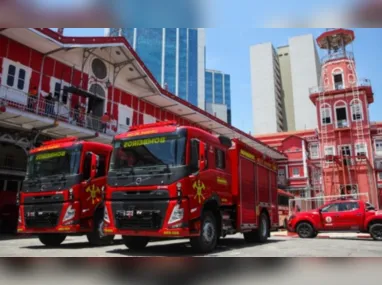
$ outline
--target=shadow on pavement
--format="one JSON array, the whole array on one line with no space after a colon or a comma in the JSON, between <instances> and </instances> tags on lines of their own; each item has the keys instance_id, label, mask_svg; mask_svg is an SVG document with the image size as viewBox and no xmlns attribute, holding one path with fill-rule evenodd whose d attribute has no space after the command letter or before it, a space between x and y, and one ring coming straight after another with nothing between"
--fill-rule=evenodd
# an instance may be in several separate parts
<instances>
[{"instance_id":1,"label":"shadow on pavement","mask_svg":"<svg viewBox=\"0 0 382 285\"><path fill-rule=\"evenodd\" d=\"M188 241L182 242L183 243L163 244L154 245L149 243L148 247L141 251L132 251L127 248L110 250L106 252L108 253L129 256L139 256L143 257L148 256L166 256L170 257L181 256L208 256L213 257L220 253L228 251L242 249L246 249L268 244L276 243L286 241L284 240L269 240L264 244L257 243L251 244L246 243L243 239L235 239L223 238L219 243L217 247L212 254L202 255L204 254L195 254Z\"/></svg>"},{"instance_id":2,"label":"shadow on pavement","mask_svg":"<svg viewBox=\"0 0 382 285\"><path fill-rule=\"evenodd\" d=\"M0 241L10 240L27 239L33 239L38 237L31 235L27 235L11 234L7 234L1 233L0 236Z\"/></svg>"},{"instance_id":3,"label":"shadow on pavement","mask_svg":"<svg viewBox=\"0 0 382 285\"><path fill-rule=\"evenodd\" d=\"M61 249L65 250L65 249L69 250L76 249L93 248L106 247L118 245L122 245L122 239L115 239L111 245L97 246L93 246L91 245L87 242L75 242L77 243L70 242L69 237L66 244L65 240L60 246L54 247L49 247L42 244L30 246L24 246L19 248L28 249L33 249L37 250L44 249Z\"/></svg>"}]
</instances>

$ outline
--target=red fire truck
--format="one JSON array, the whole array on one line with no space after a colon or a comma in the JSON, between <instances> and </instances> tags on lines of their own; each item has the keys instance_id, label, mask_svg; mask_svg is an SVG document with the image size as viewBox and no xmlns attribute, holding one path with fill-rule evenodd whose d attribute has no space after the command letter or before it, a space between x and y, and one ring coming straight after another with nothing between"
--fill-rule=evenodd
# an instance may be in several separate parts
<instances>
[{"instance_id":1,"label":"red fire truck","mask_svg":"<svg viewBox=\"0 0 382 285\"><path fill-rule=\"evenodd\" d=\"M74 137L47 141L40 147L31 150L28 159L27 173L22 189L17 198L19 204L18 233L37 234L41 242L48 246L58 246L64 241L67 235L79 235L86 234L89 242L93 245L105 245L113 242L114 236L103 236L102 228L104 208L101 191L105 185L112 149L110 145L87 141L81 141Z\"/></svg>"},{"instance_id":2,"label":"red fire truck","mask_svg":"<svg viewBox=\"0 0 382 285\"><path fill-rule=\"evenodd\" d=\"M128 132L115 136L113 144L113 153L104 194L105 200L104 235L112 235L121 234L125 245L132 250L138 250L144 248L152 238L190 238L192 248L204 253L213 251L219 238L230 234L243 233L246 242L266 242L272 231L278 229L278 217L276 164L271 159L237 139L232 139L222 136L215 136L199 128L187 126L177 126L175 122L163 122L133 127Z\"/></svg>"}]
</instances>

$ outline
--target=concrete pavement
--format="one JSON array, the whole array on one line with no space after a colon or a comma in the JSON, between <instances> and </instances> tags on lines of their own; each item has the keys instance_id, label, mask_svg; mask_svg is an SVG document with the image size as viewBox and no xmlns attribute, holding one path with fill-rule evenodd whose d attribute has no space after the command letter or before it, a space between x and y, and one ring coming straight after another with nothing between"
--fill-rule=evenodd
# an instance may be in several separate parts
<instances>
[{"instance_id":1,"label":"concrete pavement","mask_svg":"<svg viewBox=\"0 0 382 285\"><path fill-rule=\"evenodd\" d=\"M382 243L374 241L370 239L358 238L354 235L339 235L328 238L302 239L285 236L276 236L281 234L276 232L267 244L246 244L240 234L222 239L218 247L215 252L206 256L227 257L233 256L248 257L297 257L301 256L306 257L366 257L382 257ZM140 256L195 256L187 240L176 240L151 242L146 249L141 252L137 253L130 252L121 241L120 237L116 238L115 244L104 247L90 247L87 242L86 237L68 237L66 241L58 248L48 248L40 244L39 240L35 238L28 238L6 239L0 240L0 257L117 257Z\"/></svg>"}]
</instances>

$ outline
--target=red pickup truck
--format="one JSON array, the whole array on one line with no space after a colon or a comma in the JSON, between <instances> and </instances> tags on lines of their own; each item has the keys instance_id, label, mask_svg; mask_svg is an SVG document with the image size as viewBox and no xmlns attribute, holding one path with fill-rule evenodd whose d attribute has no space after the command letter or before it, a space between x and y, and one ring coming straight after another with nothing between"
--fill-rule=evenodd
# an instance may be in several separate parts
<instances>
[{"instance_id":1,"label":"red pickup truck","mask_svg":"<svg viewBox=\"0 0 382 285\"><path fill-rule=\"evenodd\" d=\"M292 215L288 221L288 231L297 233L300 238L314 238L321 232L346 232L369 233L374 240L382 241L382 211L378 211L369 203L359 200L336 200L329 202L317 209L304 212L299 212Z\"/></svg>"}]
</instances>

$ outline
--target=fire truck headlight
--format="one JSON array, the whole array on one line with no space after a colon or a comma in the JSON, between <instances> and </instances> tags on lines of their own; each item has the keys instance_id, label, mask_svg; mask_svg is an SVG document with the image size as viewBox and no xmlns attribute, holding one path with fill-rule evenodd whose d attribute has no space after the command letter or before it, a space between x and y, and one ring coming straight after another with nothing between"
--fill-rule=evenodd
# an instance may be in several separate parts
<instances>
[{"instance_id":1,"label":"fire truck headlight","mask_svg":"<svg viewBox=\"0 0 382 285\"><path fill-rule=\"evenodd\" d=\"M108 223L110 223L110 219L108 213L107 207L105 207L104 210L104 221Z\"/></svg>"},{"instance_id":2,"label":"fire truck headlight","mask_svg":"<svg viewBox=\"0 0 382 285\"><path fill-rule=\"evenodd\" d=\"M18 191L16 195L16 206L19 206L20 204L20 192Z\"/></svg>"},{"instance_id":3,"label":"fire truck headlight","mask_svg":"<svg viewBox=\"0 0 382 285\"><path fill-rule=\"evenodd\" d=\"M19 208L18 218L18 222L21 223L22 223L21 210L21 208Z\"/></svg>"},{"instance_id":4,"label":"fire truck headlight","mask_svg":"<svg viewBox=\"0 0 382 285\"><path fill-rule=\"evenodd\" d=\"M178 204L176 204L173 210L168 223L170 224L173 223L178 222L182 220L184 215L184 209L179 207L181 206Z\"/></svg>"},{"instance_id":5,"label":"fire truck headlight","mask_svg":"<svg viewBox=\"0 0 382 285\"><path fill-rule=\"evenodd\" d=\"M73 200L74 196L73 194L73 190L71 187L69 190L69 200Z\"/></svg>"},{"instance_id":6,"label":"fire truck headlight","mask_svg":"<svg viewBox=\"0 0 382 285\"><path fill-rule=\"evenodd\" d=\"M180 197L182 196L182 185L179 181L176 185L177 192L177 196Z\"/></svg>"},{"instance_id":7,"label":"fire truck headlight","mask_svg":"<svg viewBox=\"0 0 382 285\"><path fill-rule=\"evenodd\" d=\"M63 219L63 223L64 222L68 221L74 218L75 216L75 211L76 213L75 209L73 209L71 205L67 208L67 210Z\"/></svg>"},{"instance_id":8,"label":"fire truck headlight","mask_svg":"<svg viewBox=\"0 0 382 285\"><path fill-rule=\"evenodd\" d=\"M101 189L101 193L102 199L105 199L105 186L102 186ZM106 212L106 207L105 210Z\"/></svg>"}]
</instances>

